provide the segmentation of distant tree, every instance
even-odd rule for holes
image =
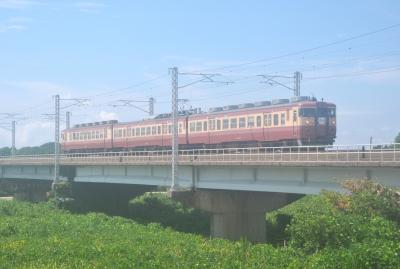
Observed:
[[[396,136],[395,141],[395,143],[400,143],[400,133]]]
[[[0,156],[7,156],[11,155],[11,148],[7,147],[2,147],[4,148],[0,148]]]
[[[42,145],[41,146],[27,147],[20,148],[17,152],[18,155],[26,155],[45,154],[50,154],[54,153],[54,144],[53,142],[49,142]]]

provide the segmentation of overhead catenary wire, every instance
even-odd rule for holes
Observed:
[[[321,49],[329,47],[348,42],[354,40],[369,36],[395,28],[400,27],[400,23],[390,25],[379,29],[367,32],[347,38],[327,43],[323,44],[313,47],[301,50],[295,51],[280,55],[251,61],[245,62],[238,64],[227,65],[213,68],[209,68],[200,70],[192,71],[195,72],[200,72],[220,70],[231,69],[231,70],[235,68],[254,64],[262,62],[266,62],[297,55],[303,54]]]

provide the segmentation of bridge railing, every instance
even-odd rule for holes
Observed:
[[[400,144],[382,144],[376,145],[362,144],[360,145],[299,146],[263,147],[231,148],[201,149],[187,149],[179,151],[179,160],[182,162],[234,162],[238,163],[255,162],[354,162],[400,162]],[[113,152],[81,153],[60,154],[60,161],[63,163],[102,163],[106,164],[123,163],[145,163],[154,162],[167,163],[171,161],[171,150],[155,150],[151,151],[135,151]],[[53,154],[0,156],[0,163],[51,163],[54,158]]]

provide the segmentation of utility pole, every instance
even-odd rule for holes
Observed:
[[[201,82],[209,82],[213,83],[230,84],[234,82],[228,81],[229,82],[222,81],[218,81],[214,80],[214,77],[220,75],[218,74],[194,73],[178,73],[178,67],[173,67],[168,70],[171,75],[172,97],[172,110],[171,114],[172,118],[172,156],[171,187],[171,191],[175,191],[179,189],[179,174],[178,170],[179,160],[179,134],[178,130],[179,104],[179,100],[184,101],[188,99],[179,99],[178,90],[192,85]],[[178,75],[200,76],[200,79],[178,87]]]
[[[178,130],[178,77],[178,67],[170,68],[170,72],[172,81],[172,134],[172,178],[171,191],[175,191],[179,188],[178,173],[178,157],[179,159],[178,153],[179,149]]]
[[[302,74],[298,71],[297,70],[294,74],[294,95],[298,97],[298,96],[302,95],[300,93],[300,81],[302,78]]]
[[[70,129],[70,120],[71,112],[67,111],[66,114],[66,129]]]
[[[6,117],[1,119],[11,119],[11,124],[7,123],[0,123],[0,128],[2,128],[6,130],[11,132],[12,137],[11,146],[11,156],[15,156],[16,152],[16,145],[15,147],[16,141],[16,126],[17,120],[23,120],[27,118],[22,117],[18,116],[20,115],[16,113],[0,113],[0,115],[4,115]]]
[[[148,103],[149,101],[149,115],[152,116],[154,115],[154,98],[152,97],[150,97]]]
[[[14,119],[12,122],[12,142],[11,153],[12,157],[14,157],[16,153],[15,139],[16,131],[16,122]]]
[[[54,114],[46,114],[44,115],[53,117],[54,116],[55,125],[54,142],[54,175],[52,187],[52,190],[54,190],[56,182],[57,184],[59,180],[59,171],[60,149],[60,111],[61,109],[65,109],[74,106],[81,106],[85,105],[88,100],[89,99],[80,99],[76,98],[68,99],[61,99],[59,94],[58,96],[58,94],[54,96],[55,105],[55,109]],[[68,105],[64,107],[60,107],[60,102],[63,101],[72,101],[73,103]],[[67,114],[67,120],[69,121],[69,118],[70,114]],[[69,122],[67,123],[69,126]]]
[[[52,188],[54,188],[54,184],[58,182],[59,178],[59,154],[60,154],[59,150],[60,150],[59,146],[60,128],[59,123],[60,125],[60,96],[56,94],[55,99],[55,137],[54,144],[55,148],[54,161],[54,180],[52,186]]]
[[[293,91],[295,97],[299,97],[301,95],[300,90],[300,82],[302,78],[302,76],[301,72],[297,71],[296,71],[293,76],[270,75],[263,74],[259,75],[257,75],[261,77],[265,80],[261,82],[264,83],[268,84],[272,86],[278,85]],[[293,88],[290,87],[276,80],[276,79],[280,79],[278,78],[285,79],[293,79],[294,84]]]

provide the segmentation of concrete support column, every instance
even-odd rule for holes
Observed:
[[[197,190],[193,191],[175,191],[170,194],[172,198],[188,206],[194,207],[211,213],[211,236],[233,240],[237,240],[244,238],[252,242],[265,242],[266,238],[266,227],[265,212],[279,208],[289,203],[294,200],[291,194],[279,193],[251,192],[243,191],[214,190]]]

